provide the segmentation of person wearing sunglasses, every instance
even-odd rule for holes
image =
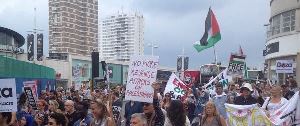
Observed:
[[[67,126],[67,120],[65,116],[61,113],[53,113],[49,115],[48,124],[48,126]]]
[[[168,108],[169,105],[171,101],[171,94],[170,93],[166,93],[162,101],[162,103],[161,107],[164,109]]]
[[[153,103],[147,103],[145,102],[143,107],[143,111],[146,116],[147,120],[147,124],[151,126],[162,126],[164,125],[165,117],[162,110],[159,105],[158,94],[159,88],[160,90],[160,85],[158,83],[154,82],[152,85],[152,87],[154,90]]]

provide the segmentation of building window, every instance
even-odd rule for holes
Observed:
[[[295,10],[291,10],[293,11],[289,11],[282,13],[282,22],[283,20],[282,27],[282,32],[286,32],[293,31],[295,28]]]
[[[293,31],[295,30],[295,12],[297,11],[293,10],[290,10],[292,11],[288,11],[280,14],[273,17],[270,24],[271,24],[271,30],[270,28],[272,35],[275,35],[281,33]]]

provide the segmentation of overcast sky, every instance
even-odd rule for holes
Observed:
[[[222,37],[221,41],[216,45],[217,59],[224,65],[228,64],[230,52],[237,52],[240,44],[247,57],[247,62],[248,66],[262,68],[264,60],[262,55],[262,51],[265,47],[264,45],[266,37],[265,33],[266,29],[263,25],[268,23],[270,9],[269,4],[269,0],[99,0],[99,18],[103,18],[109,15],[122,11],[126,13],[131,13],[138,12],[144,15],[145,23],[145,54],[151,55],[151,49],[146,44],[152,42],[160,47],[154,50],[154,54],[160,56],[160,63],[161,65],[175,68],[177,55],[181,55],[183,47],[186,55],[190,57],[190,69],[199,69],[200,65],[213,62],[214,58],[212,47],[199,53],[193,48],[193,43],[200,40],[204,31],[204,23],[209,7],[213,10],[219,23]],[[0,0],[0,26],[6,27],[16,31],[26,37],[27,32],[34,28],[33,18],[34,12],[34,6],[37,6],[37,24],[38,28],[44,30],[45,37],[44,53],[48,53],[48,0]]]

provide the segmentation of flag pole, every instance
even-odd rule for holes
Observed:
[[[217,64],[217,56],[216,52],[215,45],[213,45],[214,53],[214,64],[218,65]]]

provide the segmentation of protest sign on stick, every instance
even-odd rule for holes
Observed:
[[[0,79],[0,112],[16,112],[17,110],[17,103],[16,86],[15,79]]]
[[[152,103],[153,101],[153,94],[154,92],[152,86],[151,88],[152,83],[156,81],[157,69],[159,64],[158,60],[158,56],[143,56],[137,55],[139,56],[132,56],[131,58],[129,67],[128,72],[128,76],[126,89],[125,96],[125,100],[129,100],[136,101]]]

